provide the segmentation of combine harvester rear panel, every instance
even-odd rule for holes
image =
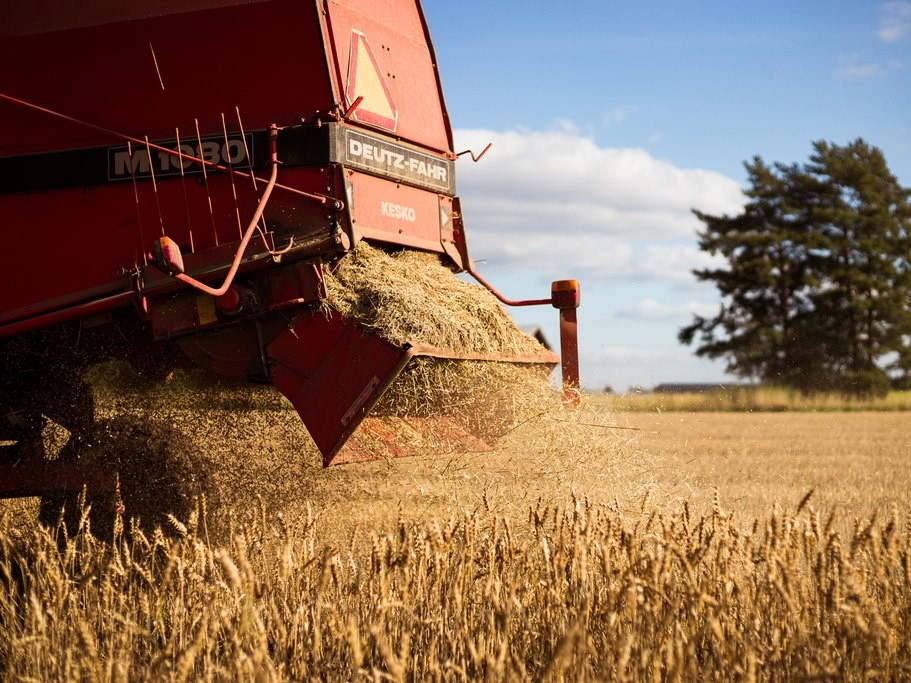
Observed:
[[[213,373],[272,383],[293,402],[327,463],[363,458],[347,441],[381,395],[414,355],[472,359],[472,353],[417,344],[394,345],[341,315],[324,311],[326,270],[363,240],[385,249],[411,249],[437,253],[455,269],[472,273],[455,188],[455,152],[427,26],[416,0],[169,0],[95,4],[66,0],[47,13],[32,3],[9,3],[0,10],[0,223],[0,445],[0,495],[36,495],[53,488],[71,488],[92,477],[76,468],[49,478],[42,467],[40,432],[46,417],[68,428],[74,439],[89,438],[94,422],[90,390],[77,378],[88,364],[117,356],[152,367],[176,348]],[[578,290],[570,281],[556,284],[552,299],[518,303],[550,303],[561,309],[562,324],[573,338]],[[484,359],[553,366],[558,357],[542,352]]]

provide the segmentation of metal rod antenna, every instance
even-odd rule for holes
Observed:
[[[164,236],[165,232],[162,212],[154,166],[154,162],[151,155],[151,150],[148,138],[146,136],[145,141],[147,156],[149,163],[149,167],[157,209],[162,236]]]
[[[132,146],[132,142],[127,141],[127,150],[130,161],[130,170],[137,216],[137,222],[139,231],[140,243],[140,252],[142,256],[143,265],[148,266],[148,257],[145,245],[143,224],[142,226],[141,210],[138,189],[135,174],[136,167],[133,161],[134,156]]]
[[[209,211],[213,232],[215,247],[220,244],[214,216],[214,211],[205,164],[202,164],[201,166],[205,190],[207,195]],[[194,122],[199,153],[201,157],[203,153],[201,136],[198,119],[194,119]]]
[[[242,221],[239,208],[237,192],[233,171],[230,151],[230,147],[224,113],[222,111],[221,118],[224,145],[224,149],[227,154],[227,159],[224,159],[227,164],[230,171],[229,175],[232,194],[235,210],[239,238],[242,239],[244,233]]]
[[[178,155],[178,163],[180,171],[182,190],[184,200],[187,224],[189,243],[191,253],[195,252],[195,247],[189,203],[184,165],[184,161],[181,146],[179,128],[175,127],[175,136]]]

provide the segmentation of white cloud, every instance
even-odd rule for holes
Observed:
[[[638,111],[638,107],[627,105],[619,105],[606,112],[603,118],[603,123],[608,126],[618,124],[624,122],[628,117],[630,115]]]
[[[480,229],[471,221],[468,228],[469,250],[475,258],[482,258],[492,265],[510,265],[548,272],[565,271],[602,271],[606,274],[626,273],[630,270],[633,254],[633,244],[611,235],[587,234],[564,235],[560,229],[552,230],[550,234],[527,232],[520,229],[493,232]],[[475,213],[470,211],[469,217]]]
[[[745,199],[737,182],[715,171],[679,168],[640,149],[607,148],[580,134],[571,123],[563,121],[558,129],[547,131],[519,131],[459,130],[456,134],[458,148],[482,149],[490,141],[494,145],[478,165],[462,159],[457,168],[458,181],[472,254],[496,266],[528,267],[550,271],[565,266],[620,277],[690,278],[689,269],[706,266],[706,257],[693,246],[680,246],[680,240],[695,240],[695,232],[701,225],[691,212],[694,206],[709,213],[739,213]]]
[[[614,235],[597,233],[569,234],[558,228],[545,235],[526,231],[519,227],[492,232],[478,229],[471,217],[474,212],[468,212],[469,224],[469,250],[474,258],[483,260],[492,267],[506,266],[533,270],[555,277],[571,277],[582,274],[589,277],[643,281],[667,281],[677,283],[693,283],[693,269],[716,268],[726,263],[721,257],[714,257],[691,245],[648,243],[626,240]]]
[[[890,43],[899,41],[911,33],[911,2],[903,0],[897,0],[881,5],[879,9],[879,18],[880,28],[876,35],[883,41]]]
[[[635,307],[621,311],[616,316],[623,318],[660,321],[679,320],[687,320],[694,315],[705,317],[714,316],[718,311],[719,307],[717,303],[712,303],[692,301],[677,305],[668,305],[651,298],[647,298],[639,302]]]
[[[712,256],[694,246],[686,245],[650,244],[645,247],[640,268],[641,273],[656,279],[667,279],[679,281],[688,281],[692,279],[691,271],[695,269],[719,268],[726,262],[721,256]]]
[[[496,132],[483,130],[462,130],[457,132],[460,147],[482,147],[490,140],[494,145],[482,162],[476,165],[460,164],[458,169],[460,186],[464,195],[466,189],[495,186],[498,192],[493,197],[525,205],[534,200],[533,208],[537,212],[542,201],[559,211],[576,210],[587,216],[596,211],[669,215],[687,214],[692,206],[698,205],[709,211],[737,209],[741,200],[740,189],[736,182],[718,173],[697,169],[681,169],[666,161],[657,159],[640,149],[601,148],[593,140],[565,128],[545,132],[525,131]],[[651,231],[667,234],[668,226],[653,220]],[[603,215],[592,214],[592,223],[602,224]],[[680,234],[679,223],[670,227],[671,234]]]
[[[847,81],[871,81],[877,79],[884,78],[897,71],[904,69],[905,63],[898,59],[892,59],[882,63],[863,61],[861,57],[855,56],[848,59],[845,64],[837,69],[835,73],[839,79]]]

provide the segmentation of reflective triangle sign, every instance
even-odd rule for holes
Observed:
[[[395,132],[397,125],[398,113],[387,84],[364,33],[352,29],[346,96],[350,107],[359,97],[364,98],[351,115],[352,119],[386,129]]]

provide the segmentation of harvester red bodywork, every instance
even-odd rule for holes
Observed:
[[[75,360],[48,347],[47,330],[65,330],[82,356],[110,356],[114,341],[125,340],[120,355],[146,357],[144,339],[176,345],[193,360],[216,373],[272,383],[293,402],[328,464],[345,458],[344,445],[386,387],[413,355],[449,356],[447,350],[408,345],[400,348],[369,334],[347,319],[318,312],[326,263],[363,241],[441,253],[459,269],[472,272],[455,195],[453,142],[431,44],[420,6],[413,0],[374,2],[367,0],[183,0],[179,2],[134,1],[107,6],[65,2],[50,15],[27,3],[0,10],[0,328],[6,378],[0,405],[10,424],[0,441],[27,443],[34,436],[35,412],[54,418],[76,435],[92,418],[70,408],[82,397],[60,396],[51,388],[38,400],[22,388],[37,381],[52,386]],[[557,357],[544,353],[501,361],[553,364]],[[0,485],[7,496],[37,487]],[[52,362],[22,360],[29,353]]]

